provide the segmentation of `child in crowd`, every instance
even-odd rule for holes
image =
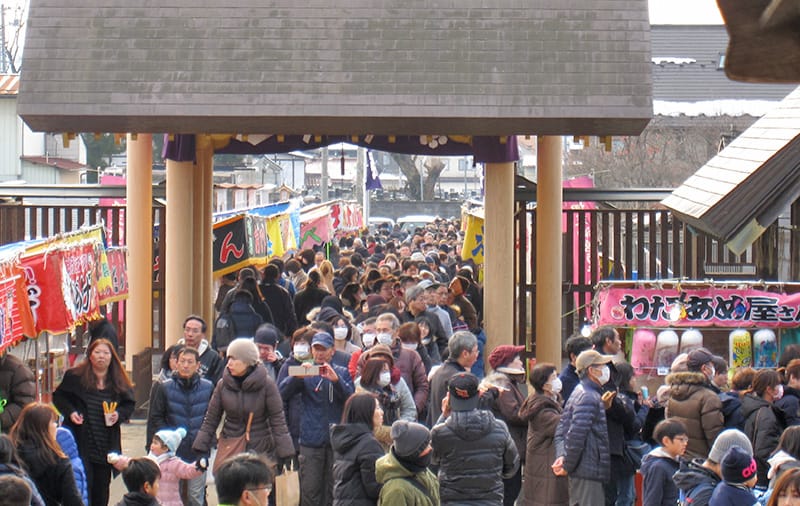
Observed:
[[[151,458],[140,458],[128,459],[127,466],[122,473],[122,477],[128,491],[123,498],[116,506],[158,506],[159,502],[156,498],[159,488],[159,481],[161,474],[158,466]]]
[[[653,432],[653,439],[661,444],[643,458],[640,471],[643,476],[643,497],[642,504],[649,506],[674,506],[677,502],[679,494],[678,488],[671,478],[679,468],[680,457],[684,454],[688,443],[688,438],[685,426],[680,421],[673,419],[667,419],[658,423]]]
[[[722,480],[715,488],[709,503],[710,506],[748,506],[756,504],[756,498],[752,491],[757,481],[757,476],[756,472],[757,466],[755,459],[744,450],[735,446],[730,448],[722,458],[721,467]]]
[[[189,480],[200,476],[207,467],[207,460],[203,458],[192,464],[185,462],[174,454],[186,434],[186,430],[182,427],[175,430],[162,429],[156,433],[150,445],[150,451],[147,457],[156,463],[160,469],[160,482],[158,490],[158,500],[162,506],[184,506],[180,496],[180,480]],[[109,461],[116,469],[125,469],[133,459],[123,456],[109,455]]]

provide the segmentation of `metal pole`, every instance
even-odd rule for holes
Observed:
[[[324,147],[322,150],[321,177],[321,184],[320,188],[321,198],[321,202],[328,202],[328,148]]]

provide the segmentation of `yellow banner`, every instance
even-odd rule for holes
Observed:
[[[281,225],[280,216],[267,218],[268,251],[268,258],[281,257],[285,251],[281,230]]]
[[[484,261],[484,219],[468,214],[466,216],[465,237],[461,255],[464,260],[471,258],[478,265],[482,265]]]

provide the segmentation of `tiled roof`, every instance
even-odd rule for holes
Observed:
[[[800,197],[800,173],[797,169],[797,161],[800,156],[800,87],[798,87],[777,106],[757,121],[702,167],[662,202],[679,216],[681,220],[726,242],[733,251],[738,253],[743,250],[769,226],[786,207]]]
[[[73,160],[63,158],[38,156],[22,156],[21,159],[30,163],[58,168],[59,169],[70,171],[76,171],[85,170],[87,166]]]
[[[694,63],[652,63],[653,93],[653,100],[689,102],[730,99],[745,100],[769,100],[780,101],[794,89],[795,85],[738,82],[730,80],[722,69],[718,67],[720,55],[724,55],[728,44],[728,35],[724,25],[653,25],[651,28],[652,60],[675,58],[694,60]]]
[[[652,115],[648,9],[645,0],[337,0],[180,0],[142,4],[125,0],[31,0],[18,112],[33,129],[49,131],[119,131],[320,134],[446,134],[501,135],[516,133],[569,134],[638,134]]]

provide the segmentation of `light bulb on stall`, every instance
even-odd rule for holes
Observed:
[[[582,336],[587,338],[591,336],[592,330],[591,322],[585,321],[580,330],[581,337]]]
[[[669,308],[668,313],[668,319],[673,322],[676,322],[685,317],[686,313],[682,303],[676,302]]]

